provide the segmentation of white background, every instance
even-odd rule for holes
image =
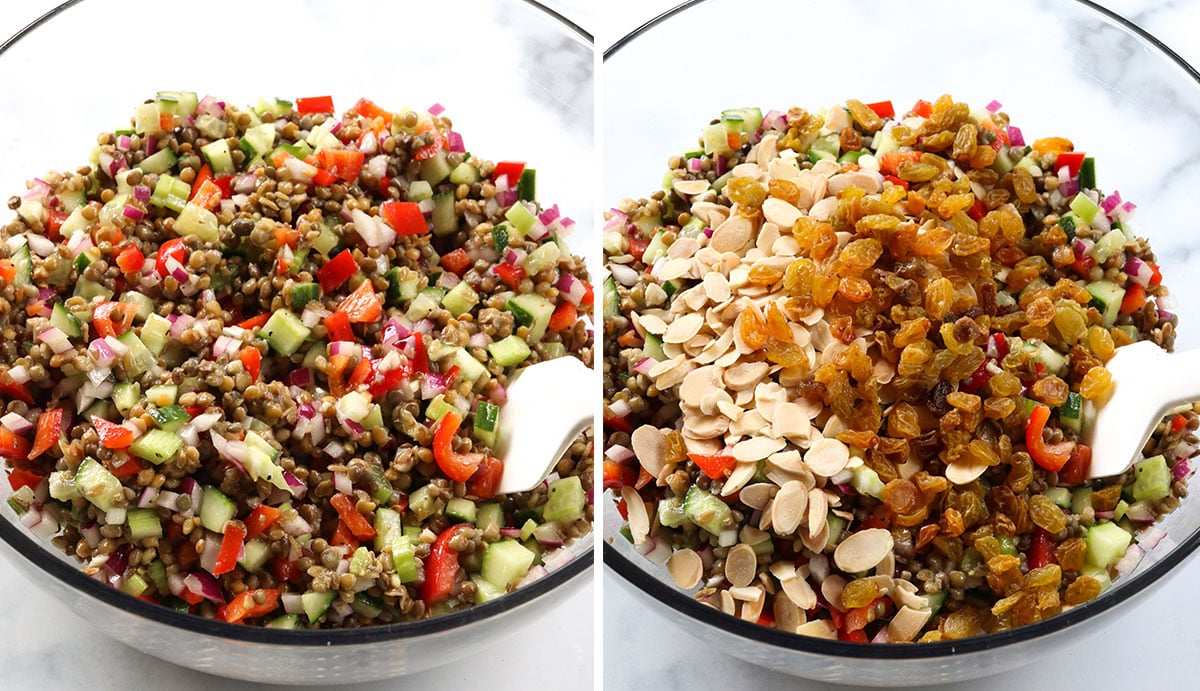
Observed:
[[[0,610],[5,611],[4,633],[0,635],[0,688],[93,689],[154,689],[158,691],[205,689],[228,691],[283,688],[234,682],[171,665],[122,645],[83,622],[55,600],[41,593],[0,559]],[[554,612],[521,632],[520,638],[499,641],[482,655],[451,666],[391,681],[342,688],[360,691],[399,688],[426,689],[487,689],[491,691],[523,691],[534,688],[570,691],[592,688],[593,672],[595,587],[589,582]],[[8,37],[59,3],[54,0],[0,0],[0,41]],[[589,30],[594,13],[584,0],[545,0],[547,4]],[[75,49],[101,44],[120,28],[115,24],[99,32],[80,36]],[[163,3],[164,12],[175,12],[181,17],[203,6],[179,1],[173,10]],[[119,60],[102,69],[120,70]],[[64,97],[69,96],[70,84],[63,83]],[[80,27],[82,35],[99,27]],[[19,94],[3,94],[4,99],[19,98]],[[7,200],[13,189],[0,195]],[[69,107],[69,99],[57,107]]]
[[[1200,688],[1195,677],[1200,646],[1197,624],[1200,619],[1200,598],[1195,594],[1200,581],[1200,560],[1193,560],[1168,583],[1113,624],[1088,632],[1060,655],[1021,668],[1014,662],[1014,671],[979,681],[935,687],[944,691],[959,689],[1010,691],[1034,690]],[[704,689],[846,689],[852,688],[802,680],[761,669],[707,647],[658,616],[647,617],[639,599],[634,599],[624,581],[606,569],[603,578],[604,688],[613,690],[650,689],[661,691]],[[1100,4],[1138,23],[1195,65],[1200,65],[1200,45],[1194,38],[1195,27],[1200,26],[1200,1],[1161,2],[1152,0],[1103,0]],[[609,0],[597,17],[597,47],[601,51],[623,35],[676,4],[675,0]],[[615,200],[601,200],[604,209]],[[1001,17],[1003,3],[994,6]]]

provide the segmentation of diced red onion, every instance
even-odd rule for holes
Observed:
[[[447,144],[449,151],[457,153],[465,153],[466,151],[462,136],[457,132],[453,131],[449,131],[446,136]]]
[[[298,407],[298,414],[301,419],[308,419],[313,418],[316,414],[316,409],[310,402],[303,402]]]
[[[217,359],[223,356],[231,356],[237,352],[241,342],[224,335],[220,335],[214,342],[213,349],[213,358]]]
[[[376,178],[382,178],[386,176],[388,159],[387,155],[381,154],[370,159],[366,165],[367,171],[370,175]]]
[[[1015,126],[1009,126],[1007,130],[1010,146],[1015,147],[1023,147],[1026,143],[1024,139],[1023,134],[1019,128]]]
[[[538,216],[538,220],[542,223],[548,225],[560,217],[560,212],[556,203],[555,205],[545,210]]]
[[[1137,543],[1144,546],[1148,550],[1154,550],[1162,541],[1167,535],[1166,531],[1156,525],[1151,525],[1142,530],[1136,538]]]
[[[298,479],[295,475],[290,472],[285,470],[283,473],[284,480],[289,487],[294,497],[299,498],[303,496],[306,490],[306,485]]]
[[[357,356],[362,354],[363,350],[363,346],[353,341],[333,341],[328,344],[328,353],[330,357],[340,355],[344,355]]]
[[[151,196],[151,191],[149,187],[145,185],[136,185],[133,190],[135,199],[141,202],[148,202]]]
[[[31,508],[20,515],[19,521],[22,525],[31,530],[40,523],[42,522],[42,513],[35,508]]]
[[[138,508],[146,508],[151,506],[155,501],[159,494],[159,489],[152,486],[147,486],[142,492],[137,503]]]
[[[323,308],[309,306],[304,309],[301,315],[301,321],[307,328],[313,328],[331,313]]]
[[[503,537],[510,538],[514,539],[519,537],[521,533],[521,528],[505,528],[500,528],[499,532]]]
[[[622,418],[626,417],[631,413],[631,409],[628,403],[624,400],[615,400],[609,407],[610,412],[614,415]]]
[[[342,444],[336,441],[332,441],[324,447],[324,452],[332,458],[336,460],[342,458],[346,453]]]
[[[429,107],[428,112],[435,117],[441,114],[446,109],[439,103],[435,103]]]
[[[412,332],[419,332],[423,334],[430,334],[434,327],[433,323],[429,318],[424,318],[418,321],[413,325]]]
[[[586,295],[586,286],[575,276],[569,273],[564,273],[559,279],[556,285],[557,289],[565,296],[568,301],[577,306],[579,306]]]
[[[153,135],[147,134],[145,140],[144,155],[148,157],[154,154],[157,150],[157,138]]]
[[[1155,522],[1155,517],[1153,512],[1145,502],[1135,502],[1128,507],[1126,511],[1126,516],[1131,522],[1139,524],[1149,524]]]
[[[619,444],[614,444],[605,450],[605,457],[610,461],[618,463],[624,463],[634,458],[635,456],[634,452],[629,448]]]
[[[105,338],[97,338],[90,343],[89,348],[89,353],[94,363],[97,368],[107,368],[111,366],[115,360],[115,353]]]
[[[468,341],[468,346],[474,348],[483,348],[493,341],[491,338],[486,332],[477,332],[470,337]]]
[[[105,566],[117,575],[123,576],[128,567],[128,545],[123,545],[108,556]]]
[[[649,376],[650,372],[657,363],[657,361],[652,358],[646,357],[637,362],[633,369],[637,373]]]
[[[411,327],[411,323],[406,325],[399,317],[391,317],[384,325],[382,331],[382,341],[384,344],[394,346],[401,340],[409,336],[411,332],[409,327]]]
[[[1119,191],[1115,190],[1103,200],[1101,204],[1101,209],[1107,213],[1111,212],[1121,204],[1122,200]]]
[[[727,170],[727,163],[726,159],[722,156],[718,155],[715,162],[715,172],[718,177],[724,174]]]
[[[123,216],[136,222],[141,221],[145,214],[142,210],[137,208],[130,204],[127,204],[123,210]]]
[[[538,525],[533,531],[533,538],[540,544],[544,546],[555,547],[559,547],[563,545],[564,539],[556,524],[551,522]]]
[[[17,384],[24,384],[29,382],[31,377],[28,371],[27,367],[19,365],[9,368],[8,373],[10,378]]]
[[[497,405],[504,405],[507,401],[507,392],[506,388],[497,382],[491,390],[490,397],[491,402]]]
[[[1080,191],[1079,182],[1077,178],[1071,178],[1065,182],[1061,183],[1057,190],[1064,198],[1069,198],[1075,195]]]
[[[157,494],[153,501],[154,505],[164,508],[170,511],[176,511],[178,507],[178,500],[181,495],[175,492],[167,490],[160,490]]]
[[[195,572],[184,578],[184,585],[187,590],[217,604],[224,604],[225,600],[218,582],[210,573]],[[219,551],[219,540],[206,539],[206,552],[208,542],[215,542]],[[215,555],[213,559],[215,564]]]
[[[96,367],[88,372],[88,378],[91,383],[96,386],[102,385],[107,379],[111,371],[109,367]]]
[[[45,343],[56,353],[59,354],[72,350],[72,346],[69,338],[61,329],[51,326],[43,330],[36,335],[36,339]]]
[[[434,398],[438,395],[444,393],[446,389],[446,383],[444,378],[441,374],[434,372],[429,372],[424,375],[421,384],[421,395],[423,400],[429,400]]]
[[[1178,308],[1179,305],[1177,300],[1174,295],[1168,294],[1164,295],[1160,295],[1156,299],[1159,310],[1169,310]]]
[[[1124,575],[1134,570],[1146,554],[1145,550],[1137,544],[1130,544],[1122,558],[1118,561],[1114,567],[1118,574]]]
[[[289,156],[284,159],[284,166],[295,180],[302,182],[307,182],[311,181],[318,171],[316,167],[303,161],[293,156]]]
[[[77,231],[67,240],[67,246],[73,257],[78,257],[80,254],[94,246],[92,239],[83,231]]]
[[[44,199],[51,191],[51,186],[46,182],[38,178],[34,178],[31,182],[30,188],[22,197],[22,199],[32,200],[37,199]]]
[[[334,122],[331,126],[329,130],[330,134],[336,134],[342,129],[343,124],[340,120]]]
[[[53,241],[39,234],[29,232],[26,236],[30,250],[41,257],[45,257],[49,256],[57,251],[58,245]]]
[[[333,475],[333,486],[338,493],[345,494],[353,494],[353,485],[349,477],[343,473],[339,472],[335,472]]]
[[[993,99],[990,103],[985,106],[986,110],[991,113],[995,113],[1000,111],[1002,107],[1001,103]]]
[[[285,593],[280,597],[286,613],[293,614],[303,614],[305,611],[302,601],[302,594],[298,593]]]
[[[194,324],[196,320],[193,316],[184,314],[178,316],[172,324],[168,331],[168,335],[175,339],[180,338],[184,332]]]
[[[287,377],[289,385],[305,388],[311,384],[313,380],[311,369],[306,367],[300,367],[291,371]]]
[[[365,154],[373,154],[377,152],[378,148],[378,140],[377,136],[373,130],[368,130],[362,137],[358,144],[358,151]]]
[[[14,412],[9,412],[0,418],[0,424],[10,431],[16,434],[23,434],[33,429],[35,426],[22,416]]]
[[[127,516],[127,509],[123,507],[115,507],[106,511],[105,522],[109,525],[122,525],[125,523]]]
[[[1153,269],[1145,262],[1136,256],[1131,256],[1127,261],[1123,270],[1129,275],[1130,279],[1143,287],[1149,287],[1153,274]]]
[[[1174,481],[1179,481],[1187,477],[1191,473],[1191,469],[1189,461],[1187,458],[1181,458],[1172,468],[1172,477]]]
[[[101,540],[101,536],[99,531],[99,527],[97,524],[93,523],[83,528],[80,531],[88,545],[94,549],[96,548]]]

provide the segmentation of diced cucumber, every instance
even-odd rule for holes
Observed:
[[[160,561],[156,559],[147,566],[148,574],[161,595],[169,593],[169,586],[164,564]]]
[[[126,291],[120,295],[120,302],[136,307],[137,313],[135,316],[135,320],[144,322],[155,310],[155,303],[153,299],[143,293],[132,291]]]
[[[140,458],[156,465],[172,459],[183,445],[183,441],[177,434],[160,429],[153,429],[148,431],[133,442],[129,449],[131,453]]]
[[[226,139],[218,139],[202,147],[201,151],[204,157],[208,162],[214,175],[219,177],[233,174],[236,169],[233,162],[229,145]]]
[[[533,552],[515,540],[502,540],[489,545],[484,553],[480,575],[483,579],[499,588],[506,588],[521,580],[528,571],[535,557]]]
[[[456,318],[470,311],[479,301],[479,296],[468,282],[464,280],[451,289],[442,299],[441,304]]]
[[[1069,205],[1070,209],[1080,217],[1085,223],[1090,224],[1100,210],[1100,206],[1083,192],[1079,192],[1074,196]]]
[[[454,210],[455,197],[453,192],[444,192],[433,196],[434,208],[430,215],[433,234],[440,236],[452,234],[458,230],[458,218]]]
[[[140,508],[136,509],[129,509],[127,513],[127,522],[130,532],[130,538],[134,541],[139,541],[147,537],[161,538],[163,534],[162,526],[156,510],[149,508]]]
[[[11,260],[16,270],[16,274],[13,281],[14,285],[21,286],[29,285],[31,281],[32,275],[33,264],[29,248],[27,244],[23,244],[15,251],[11,253]]]
[[[524,543],[532,537],[539,524],[531,518],[526,520],[522,526],[520,531],[519,540]]]
[[[643,351],[646,356],[658,361],[663,361],[668,359],[663,350],[661,338],[651,333],[647,333],[643,347]]]
[[[476,589],[475,604],[481,604],[493,600],[506,594],[506,589],[495,586],[478,574],[472,574],[470,578],[475,583]]]
[[[433,194],[432,186],[427,182],[423,180],[415,180],[410,183],[406,193],[406,197],[407,201],[420,202],[432,198]]]
[[[264,540],[256,538],[246,542],[243,549],[244,553],[241,559],[237,560],[240,566],[249,573],[257,573],[271,556],[271,547],[269,543]]]
[[[50,497],[62,501],[70,501],[75,498],[80,497],[81,495],[70,472],[65,471],[52,471],[48,477],[48,489]],[[32,498],[32,489],[30,493]],[[22,489],[30,489],[26,487]]]
[[[128,416],[129,412],[140,398],[140,388],[138,384],[133,382],[121,382],[114,385],[113,391],[111,397],[118,411],[124,416]]]
[[[1108,280],[1099,280],[1086,285],[1087,292],[1093,297],[1090,305],[1095,307],[1101,313],[1104,325],[1110,327],[1114,324],[1119,314],[1120,306],[1125,294],[1125,289]]]
[[[477,506],[473,501],[463,498],[454,497],[448,500],[446,505],[445,514],[452,519],[463,522],[474,523],[477,515]]]
[[[1089,565],[1103,569],[1107,569],[1118,561],[1124,554],[1132,539],[1132,535],[1115,523],[1109,522],[1095,524],[1088,529],[1085,537],[1086,547],[1085,563]]]
[[[1092,507],[1092,491],[1090,487],[1078,487],[1072,493],[1070,507],[1070,511],[1075,514],[1080,514]]]
[[[505,523],[503,508],[498,502],[487,502],[478,506],[475,521],[476,526],[482,529],[486,529],[490,525],[495,525],[499,528],[504,527]]]
[[[1170,494],[1170,487],[1172,479],[1171,471],[1163,455],[1158,455],[1142,460],[1135,465],[1136,478],[1132,490],[1133,501],[1156,501],[1164,498]]]
[[[167,335],[171,325],[170,321],[157,314],[150,314],[140,332],[140,337],[149,352],[155,356],[160,355],[167,341]]]
[[[1030,353],[1034,361],[1041,364],[1045,367],[1047,373],[1054,374],[1060,374],[1066,365],[1066,358],[1044,342],[1038,339],[1030,339],[1024,342],[1024,346]]]
[[[480,181],[480,176],[477,168],[469,162],[464,161],[454,168],[451,172],[449,178],[450,182],[456,185],[463,184],[470,184]]]
[[[295,613],[290,613],[279,616],[266,624],[267,628],[291,630],[300,628],[299,614]]]
[[[315,283],[304,283],[293,286],[292,291],[292,310],[301,312],[308,303],[319,299],[319,286]]]
[[[728,142],[728,132],[724,123],[716,123],[703,128],[702,133],[702,137],[704,148],[705,155],[727,155],[732,152]]]
[[[418,577],[417,562],[413,549],[411,539],[404,535],[400,515],[395,511],[385,507],[379,507],[376,511],[375,528],[377,535],[375,543],[376,551],[391,551],[395,571],[403,583],[414,582]]]
[[[1096,189],[1095,161],[1093,157],[1085,157],[1082,161],[1078,175],[1078,181],[1081,189]]]
[[[1061,508],[1068,509],[1071,507],[1071,493],[1069,489],[1065,487],[1056,486],[1047,488],[1043,493]]]
[[[248,128],[241,139],[240,146],[246,156],[249,165],[266,155],[273,147],[277,131],[273,123],[265,123]]]
[[[150,200],[151,205],[168,208],[180,213],[185,208],[191,192],[191,185],[170,175],[162,174],[158,179]]]
[[[439,289],[434,293],[430,288],[426,288],[415,297],[410,304],[405,316],[411,321],[416,321],[426,317],[433,309],[437,308],[444,293]]]
[[[130,378],[136,378],[156,365],[157,360],[137,335],[132,331],[128,331],[117,339],[131,350],[121,359],[126,373]]]
[[[931,617],[937,614],[942,607],[946,599],[948,591],[943,589],[942,591],[921,596],[925,599],[928,604],[928,607],[931,613]]]
[[[123,488],[119,479],[93,458],[88,457],[79,465],[74,478],[74,484],[79,493],[91,503],[99,509],[106,512],[114,508],[118,502],[124,499]]]
[[[149,414],[159,428],[165,431],[174,433],[176,431],[190,420],[190,416],[183,407],[176,405],[171,405],[164,407],[150,409]]]
[[[175,404],[178,400],[179,386],[172,384],[160,384],[148,388],[146,392],[147,401],[158,407],[163,407]]]
[[[1130,505],[1125,499],[1121,499],[1114,508],[1112,520],[1119,522],[1125,517]]]
[[[1118,229],[1112,229],[1103,235],[1091,249],[1089,253],[1095,260],[1097,264],[1103,265],[1109,258],[1117,255],[1123,252],[1127,239],[1124,233]]]
[[[534,249],[525,259],[522,264],[529,276],[534,276],[542,271],[556,266],[561,256],[561,251],[557,244],[553,242],[546,242]]]
[[[386,472],[379,464],[370,466],[372,490],[372,497],[380,504],[388,504],[395,489],[386,476]]]
[[[371,596],[365,592],[360,592],[355,595],[355,599],[351,602],[351,606],[354,612],[369,619],[373,619],[379,616],[383,611],[383,601],[377,598]]]
[[[840,147],[839,133],[833,133],[823,137],[819,137],[813,141],[808,152],[808,157],[811,162],[815,163],[821,160],[828,160],[835,161],[839,155]]]
[[[219,223],[216,216],[210,211],[193,203],[186,203],[175,222],[174,229],[179,235],[193,235],[204,242],[217,243],[219,239]]]
[[[692,486],[685,497],[684,502],[684,511],[688,520],[712,534],[719,535],[730,521],[731,512],[727,504],[718,497],[707,491],[697,486]]]
[[[431,421],[435,421],[439,420],[452,410],[457,410],[455,406],[445,401],[444,395],[440,394],[431,400],[426,409],[426,418]]]
[[[65,333],[68,337],[75,338],[80,337],[82,332],[79,321],[60,303],[56,302],[53,306],[50,321],[51,326],[56,327]]]
[[[1078,229],[1082,226],[1087,225],[1073,212],[1068,212],[1060,216],[1058,224],[1063,230],[1069,240],[1074,241]]]
[[[722,112],[722,121],[728,124],[735,124],[740,132],[752,134],[758,130],[762,123],[763,117],[760,108],[740,108],[726,110]]]
[[[147,582],[137,573],[135,572],[128,575],[120,587],[122,591],[135,597],[140,595],[146,591],[149,586]]]
[[[496,363],[503,367],[515,366],[530,357],[531,351],[526,341],[514,334],[499,341],[488,344],[487,349]]]
[[[183,117],[190,115],[194,112],[198,104],[198,98],[196,92],[174,91],[159,91],[156,96],[156,104],[160,113],[176,115]]]
[[[413,272],[408,272],[403,279],[399,267],[391,267],[384,276],[388,283],[385,299],[389,305],[398,306],[402,303],[413,299],[417,295],[419,288],[419,277]]]
[[[847,520],[830,512],[827,516],[827,522],[829,529],[828,535],[822,551],[826,552],[830,552],[834,550],[839,542],[847,524]]]
[[[476,409],[473,426],[473,437],[477,440],[489,447],[496,447],[496,423],[500,407],[487,401],[480,401]]]
[[[162,174],[172,170],[177,162],[177,156],[168,148],[164,148],[143,159],[136,167],[146,173],[153,174]]]
[[[301,601],[302,607],[310,623],[316,623],[326,612],[334,600],[337,594],[336,589],[324,592],[310,592],[304,593],[301,597]]]
[[[208,530],[218,533],[224,533],[226,523],[234,518],[236,514],[236,503],[213,486],[204,486],[200,510],[200,522]]]
[[[290,356],[295,353],[311,333],[311,329],[305,326],[294,313],[286,309],[280,309],[275,311],[259,331],[259,335],[269,344],[274,351],[283,356]]]
[[[538,222],[536,217],[525,204],[521,202],[516,202],[505,213],[505,217],[520,237],[524,236],[534,224]]]
[[[883,499],[885,486],[876,471],[864,464],[856,467],[852,469],[851,485],[855,490],[861,494],[866,494],[881,500]]]
[[[531,293],[518,295],[509,300],[506,307],[512,313],[517,324],[529,327],[528,342],[535,342],[540,341],[546,331],[555,308],[554,304],[541,295]]]
[[[100,284],[90,280],[80,274],[76,284],[74,295],[90,301],[98,297],[105,301],[110,300],[113,296],[112,291]],[[86,253],[82,253],[78,256],[85,256]],[[18,266],[18,280],[19,278],[19,264]],[[16,258],[14,255],[14,264]]]
[[[683,526],[687,519],[684,509],[684,503],[682,499],[674,496],[670,496],[660,500],[657,507],[657,514],[659,523],[665,527],[676,528]]]
[[[553,481],[548,488],[548,498],[543,508],[543,517],[545,521],[567,525],[581,518],[586,504],[586,497],[579,476],[569,476]]]
[[[456,348],[453,353],[452,358],[452,362],[460,368],[460,375],[463,379],[474,382],[477,387],[479,381],[486,381],[491,377],[484,364],[475,359],[469,352],[462,348]]]
[[[432,157],[421,162],[420,173],[420,178],[432,185],[436,185],[447,179],[451,173],[451,169],[445,152],[443,151]]]
[[[531,168],[525,168],[522,172],[517,186],[518,194],[518,199],[522,201],[533,201],[536,197],[536,170]]]
[[[409,512],[419,521],[423,521],[435,512],[437,508],[437,501],[433,495],[429,485],[425,485],[410,493],[409,498]]]
[[[1082,397],[1077,392],[1069,392],[1066,401],[1058,409],[1059,420],[1060,424],[1063,428],[1071,430],[1077,433],[1081,432],[1082,406]]]

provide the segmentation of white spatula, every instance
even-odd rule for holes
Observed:
[[[1141,341],[1119,348],[1106,366],[1112,376],[1115,388],[1111,398],[1099,407],[1085,401],[1084,419],[1092,421],[1083,428],[1083,441],[1092,448],[1090,477],[1106,477],[1122,473],[1141,457],[1141,451],[1157,424],[1170,409],[1200,399],[1200,348],[1171,354],[1149,341]]]
[[[576,437],[591,423],[601,389],[598,375],[575,357],[561,357],[524,368],[507,390],[507,402],[501,407],[497,422],[497,455],[504,463],[503,475],[498,489],[499,493],[526,491],[539,485]]]

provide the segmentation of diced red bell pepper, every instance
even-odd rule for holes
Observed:
[[[339,341],[354,341],[355,337],[351,327],[349,314],[345,312],[335,312],[327,316],[323,320],[327,330],[330,340]]]
[[[1187,419],[1181,414],[1177,414],[1172,420],[1170,426],[1171,432],[1178,434],[1187,426]]]
[[[1095,263],[1094,259],[1089,253],[1085,253],[1076,257],[1078,258],[1073,262],[1072,266],[1079,275],[1086,277],[1090,274],[1090,269]]]
[[[630,422],[625,418],[614,415],[610,415],[606,413],[603,419],[603,423],[607,434],[609,429],[628,433],[632,433],[633,428]]]
[[[523,162],[501,161],[496,164],[491,178],[496,181],[503,177],[507,178],[507,183],[510,188],[516,187],[523,172],[526,164]]]
[[[640,490],[656,478],[643,467],[639,466],[637,478],[634,485],[635,489]]]
[[[344,521],[339,520],[329,541],[332,546],[347,546],[351,551],[355,550],[360,546],[360,542],[349,529]]]
[[[35,438],[32,449],[27,458],[33,460],[58,444],[61,438],[64,424],[64,412],[62,408],[44,411],[40,414],[37,421]]]
[[[863,607],[851,608],[845,613],[844,628],[847,632],[861,631],[869,624],[877,619],[877,607],[882,606],[886,608],[892,604],[890,598],[884,597],[880,597]]]
[[[1127,287],[1120,306],[1120,315],[1129,315],[1141,309],[1147,303],[1147,294],[1145,289],[1139,284],[1133,283]]]
[[[1086,156],[1085,152],[1073,151],[1058,154],[1055,165],[1056,171],[1066,165],[1070,177],[1074,177],[1078,175],[1083,161]]]
[[[424,579],[420,588],[420,595],[427,608],[432,607],[446,599],[453,592],[459,569],[459,554],[451,548],[450,544],[455,535],[467,524],[458,524],[441,531],[424,563]]]
[[[191,192],[188,201],[193,201],[200,187],[207,181],[213,179],[213,172],[211,166],[206,162],[197,173],[194,178],[191,184]]]
[[[633,466],[625,465],[613,461],[605,460],[603,464],[603,481],[604,489],[619,489],[624,486],[631,486],[635,484],[638,476],[637,470]]]
[[[736,464],[734,457],[726,455],[714,455],[688,454],[689,459],[698,466],[705,475],[712,479],[720,479],[726,476],[733,469]]]
[[[586,281],[580,280],[579,282],[584,286],[584,293],[579,302],[579,307],[587,309],[594,305],[594,290],[592,285]]]
[[[15,265],[8,259],[0,259],[0,278],[2,278],[7,285],[12,285],[17,272]]]
[[[222,199],[222,190],[210,179],[206,179],[203,183],[198,186],[194,186],[191,203],[211,211],[215,209],[219,206]]]
[[[249,330],[262,327],[270,318],[270,313],[264,313],[237,323],[238,327]]]
[[[423,334],[420,332],[413,332],[414,347],[413,368],[415,372],[425,373],[429,372],[428,356],[423,341]]]
[[[426,131],[430,132],[434,140],[431,144],[418,148],[413,151],[411,156],[413,160],[418,161],[426,160],[434,157],[445,147],[446,143],[444,138],[436,128],[431,128]]]
[[[98,336],[105,337],[109,336],[118,337],[128,331],[132,325],[137,312],[135,306],[117,302],[110,301],[98,304],[93,310],[92,323]]]
[[[374,380],[374,376],[373,365],[369,359],[364,358],[360,360],[352,372],[347,383],[349,389],[355,389]]]
[[[339,397],[345,394],[348,390],[345,380],[345,371],[350,360],[350,356],[345,354],[338,354],[330,357],[330,367],[327,377],[330,392],[335,396]]]
[[[374,539],[377,535],[376,531],[371,523],[366,520],[358,510],[355,502],[349,495],[338,493],[331,500],[331,504],[337,512],[343,522],[355,537],[361,540]]]
[[[334,107],[333,100],[331,96],[304,97],[297,98],[295,103],[297,112],[301,115],[320,113],[334,113]]]
[[[382,372],[375,372],[374,379],[369,386],[369,392],[372,397],[377,397],[395,389],[403,382],[407,380],[412,374],[412,369],[409,363],[405,362],[401,365]]]
[[[125,426],[113,423],[97,416],[92,416],[91,421],[102,443],[106,448],[115,449],[123,449],[129,447],[136,438],[134,432]]]
[[[345,249],[330,259],[315,272],[322,289],[326,293],[330,293],[341,285],[358,271],[358,266],[349,249]]]
[[[258,381],[261,367],[261,352],[255,346],[246,346],[239,351],[239,358],[242,363],[244,368],[251,378],[252,381]]]
[[[215,177],[212,181],[221,191],[222,198],[227,199],[232,197],[232,184],[233,180],[232,175],[227,175],[225,176]]]
[[[338,180],[337,176],[333,173],[327,170],[321,169],[317,169],[312,178],[313,183],[318,186],[326,187],[331,185]]]
[[[228,623],[241,623],[244,619],[261,617],[272,612],[277,609],[280,601],[281,593],[280,589],[248,589],[218,609],[217,618]],[[261,594],[262,600],[261,604],[256,600],[257,594]]]
[[[329,172],[346,183],[352,183],[358,178],[364,163],[365,154],[361,152],[342,149],[323,149],[317,153],[319,167]]]
[[[156,273],[160,276],[166,276],[169,272],[166,266],[167,258],[173,258],[182,265],[186,265],[188,253],[183,238],[174,238],[163,243],[158,250],[155,265]]]
[[[1003,360],[1009,352],[1009,345],[1005,334],[999,332],[995,332],[989,335],[989,344],[995,351],[997,360]]]
[[[889,175],[884,175],[884,179],[889,182],[904,189],[909,189],[909,183],[901,178],[900,178],[895,175]]]
[[[980,221],[987,215],[987,209],[982,200],[976,198],[972,207],[969,211],[968,214],[974,221]]]
[[[217,576],[230,572],[235,568],[239,555],[244,547],[246,529],[237,523],[229,522],[224,527],[224,532],[219,549],[212,575]]]
[[[730,132],[726,131],[726,143],[729,148],[735,150],[739,150],[741,147],[741,136],[740,132]]]
[[[1076,444],[1067,462],[1058,472],[1058,479],[1062,484],[1075,485],[1086,483],[1089,478],[1092,455],[1091,447],[1084,444]]]
[[[373,282],[369,278],[361,283],[357,288],[338,305],[336,312],[347,315],[350,323],[372,323],[379,320],[382,315],[382,304],[374,289]]]
[[[394,229],[398,236],[409,236],[422,234],[430,232],[430,227],[419,207],[418,203],[405,201],[387,201],[382,204],[380,208],[382,216],[386,223]]]
[[[568,301],[563,301],[557,305],[550,319],[548,326],[548,330],[552,333],[558,333],[571,328],[578,320],[578,314],[575,305]]]
[[[19,490],[23,487],[35,488],[44,478],[43,476],[21,468],[12,468],[8,474],[8,481],[11,487],[14,492]]]
[[[439,467],[446,476],[457,482],[465,482],[470,479],[483,460],[483,454],[458,454],[453,449],[453,439],[463,420],[462,415],[456,410],[450,410],[437,423],[434,431],[433,450],[435,459]]]
[[[442,256],[441,261],[442,266],[448,271],[461,276],[473,263],[470,257],[463,248],[456,248],[456,249]]]
[[[263,504],[259,504],[247,517],[244,521],[246,529],[246,538],[251,539],[255,538],[267,530],[278,520],[282,513],[279,509]]]
[[[1160,268],[1154,262],[1145,262],[1151,269],[1152,273],[1149,282],[1150,286],[1156,286],[1161,284],[1162,280],[1162,274]]]
[[[893,104],[891,101],[884,101],[880,102],[865,104],[881,118],[895,118],[895,112]]]
[[[45,225],[48,237],[56,241],[61,239],[61,227],[70,215],[67,212],[54,209],[49,209],[48,216]]]
[[[353,108],[359,115],[368,119],[372,119],[382,117],[387,125],[390,125],[392,118],[392,114],[368,99],[364,98],[360,98],[356,103]]]
[[[482,459],[477,469],[471,477],[467,484],[467,493],[481,499],[490,499],[495,496],[503,475],[504,465],[500,459],[488,455]]]
[[[495,266],[495,271],[501,280],[514,290],[518,289],[521,282],[527,275],[525,269],[518,265],[506,263],[500,263]]]
[[[116,262],[121,271],[127,273],[139,273],[142,269],[145,263],[145,257],[142,251],[138,247],[130,245],[124,248],[117,254]]]
[[[0,426],[0,456],[14,461],[23,461],[28,459],[28,455],[31,447],[29,440],[15,434],[6,428]]]
[[[964,381],[961,388],[966,393],[972,394],[980,390],[990,379],[992,375],[988,368],[989,364],[995,361],[987,357],[984,362]]]
[[[289,582],[300,575],[300,570],[296,561],[291,559],[285,554],[272,558],[270,562],[271,570],[277,582],[284,583]]]
[[[190,605],[194,606],[204,601],[204,597],[201,595],[186,588],[182,590],[179,596],[182,599]]]
[[[1040,467],[1053,472],[1059,471],[1067,462],[1076,444],[1072,440],[1051,445],[1047,445],[1043,438],[1043,433],[1050,414],[1050,408],[1040,404],[1034,406],[1026,423],[1025,438],[1027,449],[1033,459]]]
[[[644,238],[636,236],[630,236],[627,238],[628,252],[636,261],[641,262],[643,257],[644,251],[648,248],[650,241]]]
[[[904,162],[916,162],[920,160],[922,153],[921,151],[912,150],[910,151],[899,151],[886,153],[879,157],[880,169],[885,174],[895,175],[898,171],[899,165]]]
[[[1045,529],[1038,527],[1033,534],[1027,556],[1027,564],[1030,569],[1040,568],[1055,562],[1054,543],[1053,537]]]
[[[123,452],[121,452],[104,461],[105,467],[117,478],[122,479],[136,475],[143,470],[145,466],[135,457]]]
[[[838,632],[838,639],[845,642],[862,643],[868,643],[869,640],[865,632],[861,629],[850,631],[839,629]]]

